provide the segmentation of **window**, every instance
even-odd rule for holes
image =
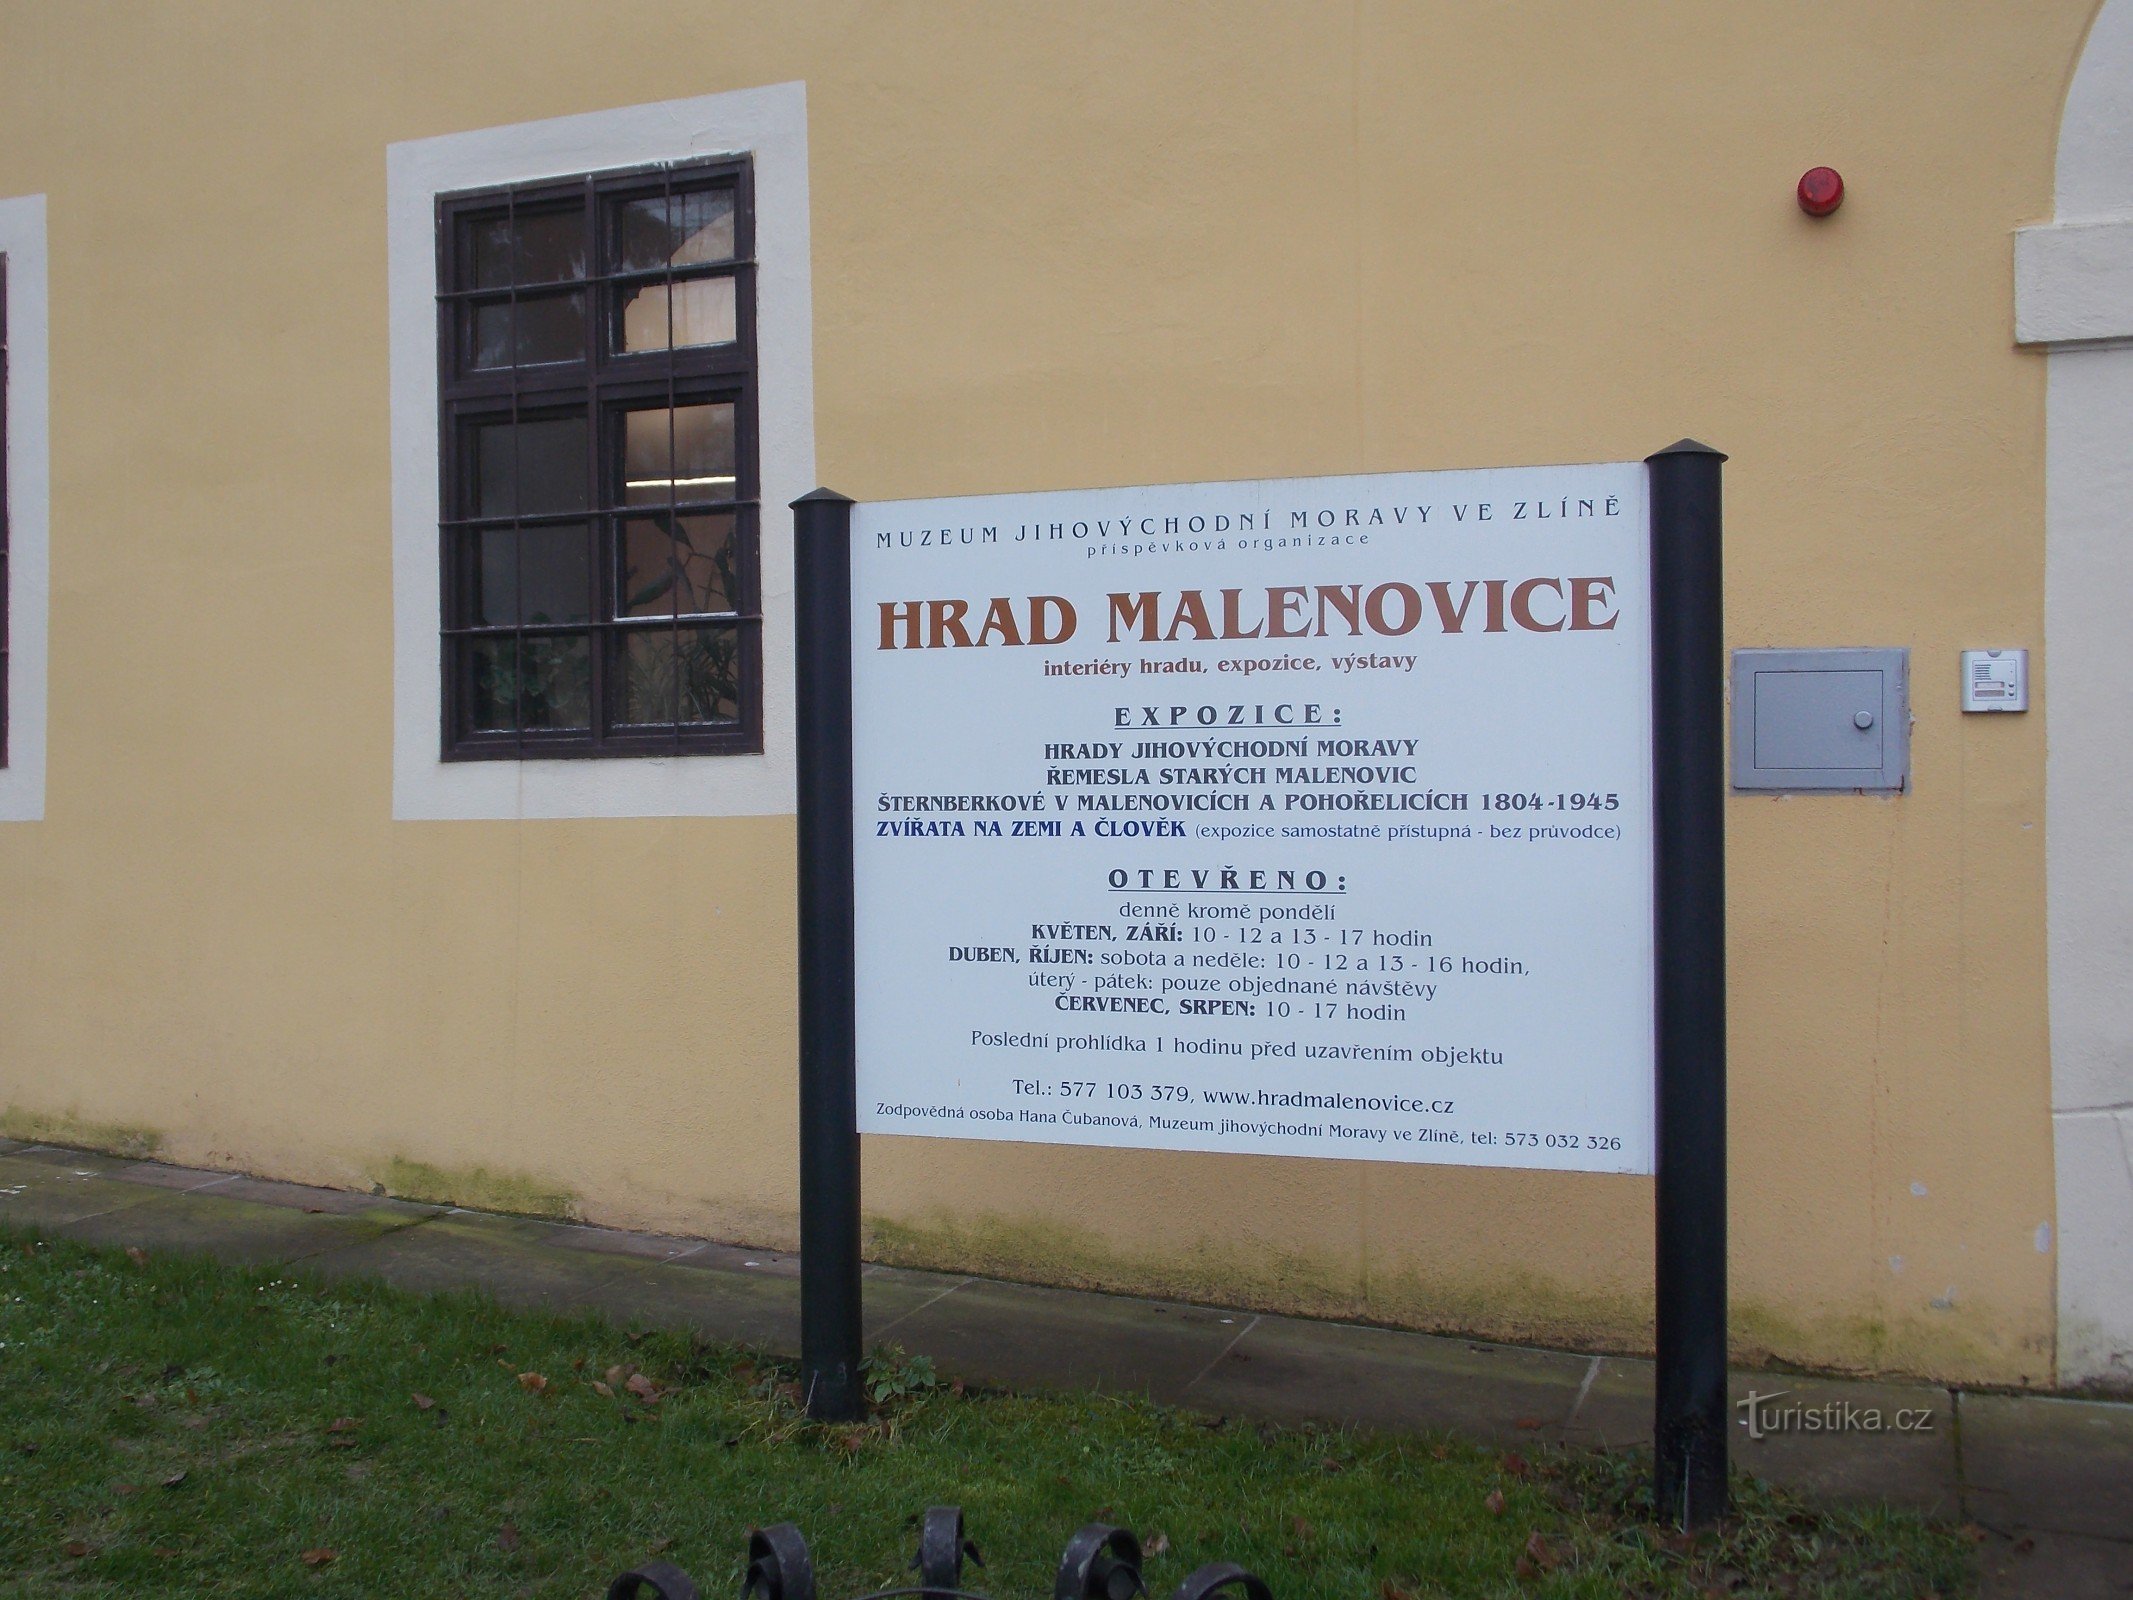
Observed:
[[[744,157],[644,167],[437,197],[443,746],[446,759],[747,753],[763,749],[752,170]]]

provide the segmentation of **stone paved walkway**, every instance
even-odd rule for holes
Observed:
[[[1629,1443],[1649,1436],[1652,1400],[1651,1363],[873,1266],[865,1276],[866,1334],[932,1357],[943,1373],[999,1386],[1104,1388],[1214,1413],[1394,1429],[1447,1428],[1487,1442]],[[234,1262],[375,1277],[411,1289],[478,1288],[517,1306],[594,1309],[793,1353],[798,1339],[797,1259],[771,1251],[465,1211],[0,1139],[0,1218],[75,1239],[166,1250],[200,1250]],[[1819,1496],[1907,1505],[1978,1526],[1985,1599],[2133,1597],[2133,1405],[1961,1391],[1933,1385],[1737,1373],[1734,1394],[1784,1392],[1784,1402],[1930,1414],[1931,1426],[1908,1431],[1736,1436],[1735,1462],[1749,1471]]]

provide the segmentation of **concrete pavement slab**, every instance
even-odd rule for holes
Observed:
[[[589,1259],[604,1259],[620,1269],[588,1283],[586,1302],[621,1323],[691,1329],[710,1339],[724,1340],[781,1355],[792,1356],[799,1348],[800,1308],[797,1279],[710,1271],[688,1271],[683,1263],[652,1263],[630,1258],[579,1253]]]
[[[1761,1373],[1733,1373],[1729,1379],[1731,1460],[1736,1468],[1826,1501],[1869,1499],[1951,1517],[1959,1510],[1956,1421],[1949,1391],[1932,1386]],[[1562,1443],[1612,1447],[1650,1442],[1653,1427],[1654,1369],[1650,1361],[1604,1358]],[[1743,1402],[1756,1395],[1757,1427],[1749,1429]]]
[[[1263,1315],[1189,1389],[1184,1402],[1196,1408],[1297,1421],[1319,1421],[1384,1430],[1455,1430],[1494,1444],[1531,1443],[1569,1416],[1591,1357]]]
[[[1248,1314],[975,1279],[917,1309],[894,1326],[891,1337],[912,1353],[929,1356],[943,1375],[983,1383],[1044,1389],[1095,1388],[1105,1392],[1143,1394],[1163,1401],[1179,1401],[1200,1373],[1219,1357],[1250,1319]],[[875,1293],[879,1279],[869,1281],[868,1294]]]
[[[1971,1493],[1970,1516],[1991,1526],[2019,1526],[2052,1532],[2133,1541],[2133,1408],[2131,1404],[1965,1393],[1958,1404],[1965,1483]],[[2124,1547],[2133,1562],[2133,1542]]]
[[[677,1257],[699,1253],[706,1248],[703,1241],[671,1236],[584,1225],[563,1225],[547,1242],[554,1248],[588,1251],[597,1254],[620,1255],[657,1262],[669,1261]]]
[[[186,1167],[151,1161],[138,1161],[118,1169],[110,1175],[120,1180],[160,1188],[187,1191],[228,1183],[238,1177],[236,1173]]]
[[[560,1227],[557,1223],[453,1210],[365,1242],[329,1249],[306,1259],[305,1266],[328,1276],[371,1276],[418,1293],[469,1290],[484,1292],[507,1304],[566,1312],[589,1305],[592,1286],[628,1268],[626,1259],[592,1253],[544,1248],[544,1241]]]
[[[0,1219],[28,1228],[62,1228],[88,1217],[149,1202],[163,1191],[103,1177],[95,1170],[30,1159],[21,1153],[0,1157]]]
[[[136,1158],[31,1142],[12,1153],[15,1158],[63,1168],[88,1175],[113,1176],[136,1163]]]
[[[218,1191],[190,1192],[149,1189],[147,1201],[80,1219],[68,1226],[68,1236],[88,1242],[140,1248],[151,1252],[194,1251],[240,1265],[259,1266],[292,1262],[321,1252],[369,1242],[420,1219],[424,1212],[379,1210],[342,1216],[308,1215],[300,1211],[223,1197]]]
[[[2133,1543],[2045,1531],[2022,1531],[2012,1538],[1994,1534],[1980,1550],[1978,1600],[2126,1600],[2133,1595]]]

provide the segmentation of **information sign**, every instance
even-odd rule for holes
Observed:
[[[1639,1173],[1653,1171],[1653,784],[1648,474],[1642,463],[1148,487],[854,506],[851,622],[858,1128],[872,1133]]]

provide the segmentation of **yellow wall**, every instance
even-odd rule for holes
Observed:
[[[794,1236],[793,831],[789,821],[393,822],[384,185],[388,142],[793,79],[809,93],[819,475],[857,498],[1638,457],[1689,432],[1727,449],[1731,643],[1910,645],[1915,655],[1913,794],[1732,801],[1733,1295],[1743,1352],[2028,1384],[2053,1377],[2052,1157],[2043,960],[2043,715],[1961,720],[1954,702],[1959,647],[2042,642],[2043,361],[2011,347],[2009,229],[2048,215],[2058,110],[2093,4],[1454,5],[503,3],[306,6],[178,2],[0,6],[0,193],[49,195],[53,449],[50,775],[45,822],[0,826],[0,1126],[111,1141],[134,1129],[172,1158],[777,1243]],[[880,1139],[866,1153],[878,1249],[895,1257],[1612,1348],[1649,1342],[1650,1184],[1639,1179]],[[1791,185],[1815,163],[1841,168],[1851,196],[1826,224],[1798,213]]]

